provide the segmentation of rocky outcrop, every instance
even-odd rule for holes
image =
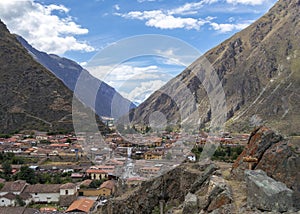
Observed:
[[[296,209],[300,211],[300,204],[299,206],[300,196],[300,175],[299,170],[300,162],[299,139],[295,138],[296,139],[291,138],[285,139],[280,135],[269,129],[265,127],[261,127],[253,131],[246,146],[244,150],[238,158],[233,165],[232,170],[234,177],[238,179],[243,180],[243,176],[244,170],[248,168],[247,163],[243,162],[243,158],[249,156],[257,158],[257,163],[253,163],[252,169],[260,169],[266,172],[268,176],[287,185],[287,187],[293,190],[292,200]]]
[[[179,204],[185,204],[181,207],[187,210],[191,210],[191,207],[196,208],[198,202],[190,191],[191,187],[197,180],[200,177],[204,174],[205,169],[209,167],[216,169],[216,166],[211,167],[211,163],[204,163],[197,164],[189,163],[185,163],[161,176],[149,181],[143,182],[139,188],[133,191],[124,193],[118,197],[117,197],[112,200],[98,212],[103,214],[110,213],[141,213],[145,214],[150,213],[155,209],[159,209],[159,205],[160,201],[164,201],[166,207],[175,207]],[[213,174],[214,170],[210,170],[210,175],[206,177],[209,178]]]
[[[196,195],[191,193],[188,193],[185,197],[185,199],[183,207],[183,213],[196,214],[198,213],[198,199]]]
[[[226,182],[222,177],[214,175],[212,175],[209,179],[205,181],[195,194],[198,196],[199,205],[198,208],[198,212],[203,213],[209,213],[215,210],[222,212],[223,209],[227,209],[225,208],[232,206],[230,205],[233,201],[231,190],[227,183]]]
[[[217,170],[217,169],[216,165],[212,164],[210,165],[204,170],[203,174],[200,175],[197,179],[192,185],[190,191],[192,193],[194,193],[199,190],[205,181],[211,176],[213,172]]]
[[[245,177],[247,188],[247,202],[248,206],[256,208],[263,211],[269,211],[280,212],[293,211],[293,204],[292,195],[293,191],[287,187],[284,183],[275,181],[275,180],[267,176],[265,172],[261,170],[245,170]]]
[[[252,132],[250,136],[247,144],[243,151],[234,163],[232,167],[232,169],[233,173],[241,179],[243,179],[243,173],[245,169],[248,169],[248,163],[247,163],[242,160],[246,157],[250,157],[257,158],[258,162],[261,160],[264,154],[272,145],[277,143],[283,139],[282,135],[277,134],[272,130],[266,127],[259,127]],[[253,170],[256,166],[256,164],[253,164]]]
[[[294,207],[298,210],[300,210],[300,174],[299,170],[300,162],[300,156],[299,158],[300,151],[297,151],[297,146],[299,146],[300,142],[293,142],[293,139],[289,139],[291,140],[282,141],[275,144],[268,149],[264,154],[262,158],[257,165],[255,169],[261,169],[265,171],[270,176],[276,180],[285,183],[290,189],[294,190],[293,195],[293,199]]]

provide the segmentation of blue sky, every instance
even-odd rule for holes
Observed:
[[[0,17],[7,25],[10,31],[22,36],[37,49],[49,53],[54,53],[71,59],[89,68],[89,63],[98,53],[116,43],[120,40],[139,35],[150,34],[155,34],[177,38],[190,45],[199,51],[199,55],[205,52],[244,28],[260,17],[277,1],[275,0],[173,0],[39,0],[0,0]],[[185,62],[165,63],[169,60],[161,60],[169,55],[165,54],[162,56],[147,56],[133,57],[117,65],[98,64],[101,69],[115,68],[111,77],[105,77],[94,68],[91,73],[99,78],[103,79],[117,89],[125,96],[139,103],[171,78],[181,72],[186,64]],[[175,56],[175,48],[170,45],[160,51]],[[122,76],[130,76],[130,80],[125,83],[120,80]],[[145,75],[145,79],[141,78],[145,73],[156,74],[156,78]]]

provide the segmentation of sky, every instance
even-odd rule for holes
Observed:
[[[41,51],[55,54],[76,61],[98,78],[106,82],[117,89],[122,95],[139,104],[173,77],[177,75],[188,65],[204,53],[252,23],[268,11],[271,6],[275,4],[276,0],[129,0],[0,0],[0,18],[12,33],[18,34],[25,38],[32,46]],[[139,48],[138,52],[131,51]]]

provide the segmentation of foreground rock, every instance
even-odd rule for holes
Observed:
[[[198,199],[196,195],[191,193],[188,193],[185,198],[183,210],[183,213],[196,214],[198,210]]]
[[[215,165],[210,162],[196,164],[186,163],[181,165],[161,176],[151,180],[143,182],[141,186],[134,190],[126,192],[110,201],[107,205],[102,207],[98,212],[104,214],[113,213],[117,214],[124,213],[136,213],[151,214],[153,210],[159,210],[160,201],[165,201],[165,213],[167,208],[174,208],[181,204],[181,211],[185,205],[185,210],[193,210],[198,206],[194,196],[190,194],[190,190],[194,183],[201,177],[209,178],[217,168]],[[205,170],[207,169],[213,169],[211,170]]]
[[[261,160],[265,152],[273,145],[283,140],[283,137],[266,127],[260,127],[253,131],[251,134],[247,144],[244,150],[237,159],[233,165],[232,170],[233,174],[238,178],[243,179],[244,176],[243,173],[245,169],[248,169],[248,163],[244,162],[243,163],[243,158],[247,157],[251,156],[249,157],[257,158],[258,162]],[[255,168],[257,164],[252,165],[252,169],[256,169]]]
[[[278,182],[271,178],[267,176],[265,172],[261,170],[254,170],[256,171],[249,170],[245,170],[245,177],[247,188],[247,202],[248,206],[256,208],[260,210],[267,211],[282,212],[293,211],[293,206],[292,197],[293,191],[284,184],[282,182]]]
[[[280,135],[266,127],[260,127],[253,132],[250,136],[248,143],[244,150],[238,158],[233,165],[232,169],[232,173],[236,179],[243,180],[244,178],[243,173],[248,167],[247,163],[243,162],[243,158],[250,156],[257,159],[257,163],[253,163],[252,169],[260,169],[266,172],[268,176],[287,185],[287,187],[294,191],[292,196],[293,206],[298,210],[300,210],[300,176],[299,169],[300,163],[299,138],[291,138],[285,139]]]

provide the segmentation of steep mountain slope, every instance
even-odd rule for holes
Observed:
[[[87,70],[83,69],[80,65],[73,61],[65,58],[62,58],[56,55],[44,53],[39,51],[34,48],[25,40],[19,36],[17,37],[20,42],[36,60],[48,69],[60,79],[64,82],[67,87],[73,91],[74,91],[77,81],[80,75],[81,83],[86,85],[83,92],[82,91],[76,95],[87,105],[91,107],[95,106],[95,110],[98,115],[105,116],[109,116],[117,118],[127,113],[131,109],[136,106],[128,100],[123,97],[113,88],[104,82],[101,81],[92,76]],[[111,104],[118,106],[118,111],[111,111]],[[97,95],[95,99],[91,98],[93,95],[93,91],[98,91]]]
[[[38,63],[29,55],[27,51],[18,41],[14,35],[10,34],[4,23],[0,22],[0,110],[0,133],[6,133],[18,130],[30,129],[45,130],[62,130],[69,131],[73,130],[72,111],[72,104],[73,94],[67,87],[48,70]],[[80,113],[80,117],[85,118],[96,117],[93,112],[82,105],[79,101],[75,99],[76,109],[73,109],[73,113]],[[103,129],[104,127],[100,122],[99,124]]]
[[[300,83],[300,0],[279,0],[270,11],[254,23],[245,29],[206,53],[181,73],[152,95],[136,109],[129,114],[133,123],[148,123],[149,116],[153,112],[158,111],[162,112],[170,123],[180,123],[184,121],[189,121],[200,125],[208,122],[212,119],[210,101],[207,95],[210,91],[210,85],[206,86],[206,90],[198,77],[203,75],[204,65],[206,59],[210,62],[219,77],[224,90],[226,101],[227,129],[234,131],[247,131],[258,124],[264,124],[279,130],[285,134],[294,134],[299,132],[300,120],[300,97],[299,93]],[[184,94],[185,87],[189,89],[194,95],[194,100]],[[186,103],[181,112],[178,111],[178,103]],[[204,81],[209,82],[206,75]],[[176,103],[172,97],[177,97]],[[197,105],[191,105],[195,100]]]

